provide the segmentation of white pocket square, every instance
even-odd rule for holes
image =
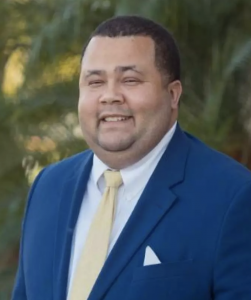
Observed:
[[[154,265],[158,264],[162,264],[161,263],[157,256],[152,249],[148,246],[146,248],[144,262],[144,266]]]

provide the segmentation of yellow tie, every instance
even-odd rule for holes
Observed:
[[[122,183],[122,178],[120,172],[116,171],[108,171],[110,170],[104,172],[106,187],[100,204],[92,222],[83,251],[81,254],[74,276],[72,286],[70,293],[70,300],[87,300],[94,284],[102,268],[106,259],[109,245],[110,234],[113,222],[115,202],[115,198],[119,187]]]

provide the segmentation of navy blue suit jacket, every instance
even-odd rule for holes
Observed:
[[[190,135],[185,133],[178,127],[170,144],[161,159],[147,185],[138,203],[109,256],[98,278],[90,295],[89,300],[197,300],[251,300],[251,176],[248,170],[233,160],[211,149]],[[12,300],[66,300],[66,295],[69,263],[70,259],[72,238],[79,211],[91,169],[93,153],[89,150],[45,168],[38,176],[30,192],[23,227],[19,265]],[[150,246],[159,258],[162,264],[143,267],[146,246]]]

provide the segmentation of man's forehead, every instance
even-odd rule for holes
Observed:
[[[154,44],[153,40],[149,37],[139,36],[113,37],[108,37],[94,36],[90,41],[86,49],[83,59],[88,58],[95,56],[99,56],[113,54],[126,54],[130,55],[134,54],[135,55],[145,53],[145,54],[150,53],[154,53]]]
[[[151,38],[138,36],[126,37],[117,37],[113,38],[107,37],[101,37],[97,36],[92,39],[87,47],[84,55],[82,61],[82,68],[86,70],[89,69],[97,69],[110,68],[114,69],[120,66],[135,66],[136,69],[141,69],[147,62],[148,65],[151,60],[154,64],[155,58],[154,44]]]

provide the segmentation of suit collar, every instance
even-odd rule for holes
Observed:
[[[178,126],[172,140],[163,155],[148,183],[133,212],[119,237],[106,262],[98,278],[90,295],[89,300],[101,300],[105,295],[116,279],[126,266],[132,257],[138,249],[177,200],[177,196],[173,192],[171,188],[176,185],[182,182],[184,178],[186,163],[189,151],[189,140]]]
[[[72,242],[74,230],[85,191],[92,166],[93,156],[93,152],[89,151],[80,156],[78,163],[68,179],[64,181],[62,192],[60,196],[61,200],[59,206],[59,211],[57,229],[54,258],[54,265],[53,269],[54,275],[54,299],[58,300],[67,299],[67,292],[68,276]]]
[[[172,192],[171,188],[184,180],[185,167],[189,150],[189,141],[178,125],[172,139],[150,179],[131,216],[109,256],[98,278],[89,298],[91,300],[99,300],[103,298],[117,277],[126,266],[139,247],[151,233],[164,216],[171,208],[177,199],[176,195]],[[93,154],[90,150],[84,156],[80,156],[79,163],[71,177],[64,182],[59,209],[57,233],[55,248],[53,273],[54,271],[54,299],[59,300],[66,299],[69,267],[72,241],[74,230],[92,166]]]

